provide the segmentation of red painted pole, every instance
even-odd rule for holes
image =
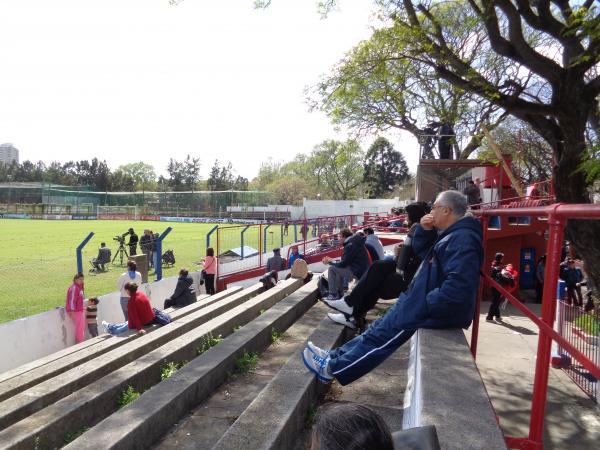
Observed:
[[[542,448],[544,419],[547,396],[547,392],[552,338],[540,328],[533,392],[530,423],[529,439],[537,444]],[[552,328],[555,313],[556,289],[558,280],[560,260],[563,241],[565,222],[552,211],[549,215],[548,223],[549,227],[549,240],[547,250],[547,257],[542,305],[542,321]],[[555,204],[554,211],[559,206]]]
[[[474,359],[476,359],[478,340],[479,326],[481,303],[483,296],[485,285],[485,278],[480,276],[480,281],[476,303],[475,313],[472,326],[471,343],[471,352]],[[484,274],[486,270],[487,252],[487,231],[489,220],[490,219],[486,216],[481,217],[481,222],[483,229],[483,245],[484,255],[481,270]]]

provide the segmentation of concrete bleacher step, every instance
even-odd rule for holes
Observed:
[[[168,326],[160,327],[153,332],[135,339],[127,339],[126,343],[93,359],[70,369],[18,393],[0,403],[0,430],[83,387],[90,383],[153,350],[173,339],[208,321],[234,307],[239,305],[260,292],[263,288],[258,284],[253,286],[203,308],[197,309],[191,313],[183,316],[179,316]],[[196,304],[185,307],[192,308]]]
[[[98,380],[0,432],[0,442],[7,444],[3,447],[14,449],[32,448],[35,442],[44,447],[52,448],[63,443],[64,438],[69,432],[93,425],[116,410],[118,397],[129,385],[139,391],[143,391],[160,382],[162,368],[169,362],[180,362],[184,360],[191,360],[198,355],[198,349],[209,334],[215,336],[220,334],[225,336],[231,333],[235,327],[243,325],[258,316],[262,310],[270,307],[302,285],[301,280],[291,280],[279,284],[274,288],[224,312],[211,320],[166,343],[160,347]]]
[[[134,331],[129,334],[118,338],[105,334],[70,347],[4,373],[0,385],[0,402],[35,385],[69,370],[90,360],[98,357],[127,343],[136,338],[137,334]],[[207,307],[228,297],[242,290],[242,288],[236,286],[213,296],[206,298],[186,307],[175,310],[168,309],[174,321],[175,320]],[[156,326],[147,328],[148,333],[155,330]],[[255,289],[260,290],[260,285],[256,284]]]
[[[137,400],[116,412],[96,425],[66,447],[66,449],[145,449],[154,443],[193,408],[206,398],[227,379],[228,373],[233,372],[236,359],[242,356],[245,351],[251,352],[266,348],[270,343],[272,330],[286,330],[315,303],[317,293],[315,280],[305,285],[276,304],[208,351],[195,358],[169,378],[159,383],[140,396]],[[292,282],[303,284],[300,279]]]
[[[202,402],[163,437],[161,441],[151,448],[154,450],[172,450],[184,448],[188,450],[210,450],[227,431],[231,425],[248,407],[293,355],[300,357],[300,353],[306,344],[306,340],[330,310],[330,309],[320,302],[313,306],[288,329],[280,340],[268,347],[260,356],[257,366],[247,373],[235,374],[215,390],[206,400]]]
[[[304,427],[309,409],[316,403],[319,396],[327,390],[328,386],[320,383],[312,373],[307,370],[298,351],[293,353],[278,373],[241,415],[237,419],[213,448],[213,450],[252,449],[289,449],[293,447],[296,437]],[[354,334],[349,328],[335,325],[325,316],[303,344],[303,349],[309,339],[319,347],[329,349],[339,346]]]

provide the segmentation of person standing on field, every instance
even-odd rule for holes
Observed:
[[[85,331],[86,321],[83,304],[84,304],[84,275],[81,273],[77,273],[73,279],[73,284],[68,289],[66,297],[66,304],[65,309],[75,326],[75,335],[77,343],[83,342],[85,338]]]
[[[128,310],[127,305],[129,301],[130,295],[128,291],[125,288],[126,283],[131,282],[135,282],[139,286],[142,282],[141,274],[137,270],[137,264],[133,261],[127,261],[128,270],[121,275],[117,281],[117,287],[120,292],[120,302],[123,313],[126,321],[128,318]]]

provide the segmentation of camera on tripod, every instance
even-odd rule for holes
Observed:
[[[120,245],[124,245],[125,241],[125,237],[123,236],[115,236],[114,238],[113,236],[113,240],[119,242]]]

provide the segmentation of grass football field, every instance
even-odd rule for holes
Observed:
[[[215,224],[99,220],[95,221],[69,221],[0,219],[0,237],[2,244],[0,251],[0,323],[35,314],[64,305],[66,292],[77,270],[76,257],[76,248],[90,232],[96,233],[83,250],[83,266],[85,277],[85,297],[99,296],[116,290],[116,280],[125,269],[116,260],[107,273],[89,274],[90,260],[96,256],[101,242],[105,242],[114,254],[119,245],[112,237],[125,233],[132,226],[140,238],[145,227],[161,234],[169,225],[173,229],[163,242],[163,251],[173,249],[177,264],[171,268],[163,268],[163,278],[175,275],[182,266],[192,270],[199,269],[194,263],[205,256],[206,236]],[[220,251],[240,246],[240,233],[245,227],[220,224]],[[272,226],[267,231],[267,250],[281,245],[281,226]],[[258,249],[259,226],[247,228],[244,234],[244,244]],[[289,234],[285,239],[286,245],[294,239],[292,226]],[[211,237],[211,246],[217,248],[217,232]],[[148,280],[153,281],[156,276],[150,275]]]

